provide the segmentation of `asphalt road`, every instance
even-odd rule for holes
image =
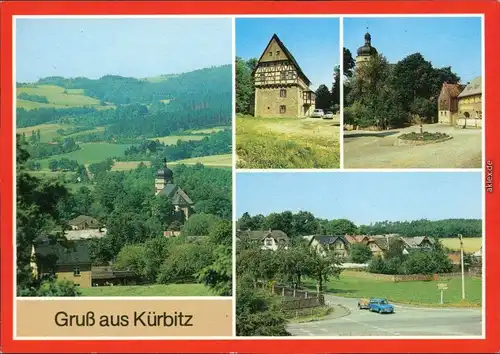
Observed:
[[[442,309],[409,307],[395,305],[395,314],[382,314],[372,313],[367,310],[358,310],[357,305],[357,299],[342,298],[328,295],[324,299],[332,304],[340,304],[347,308],[351,311],[349,315],[339,318],[326,317],[324,320],[311,322],[290,324],[287,330],[294,336],[422,336],[480,336],[482,329],[482,315],[480,309]]]

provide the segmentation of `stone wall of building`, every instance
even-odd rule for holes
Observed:
[[[301,117],[300,110],[300,103],[302,99],[299,95],[300,89],[296,86],[286,88],[286,97],[280,97],[280,90],[285,88],[276,87],[256,88],[255,95],[255,116],[268,118],[275,117],[295,117],[293,118]],[[285,106],[286,109],[284,113],[280,113],[280,106]]]

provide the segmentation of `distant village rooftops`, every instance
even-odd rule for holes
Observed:
[[[287,234],[280,230],[269,230],[261,231],[263,230],[249,231],[251,230],[243,231],[239,230],[238,232],[237,230],[237,237],[241,239],[258,240],[263,240],[270,237],[275,239],[278,240],[288,240],[288,238]]]

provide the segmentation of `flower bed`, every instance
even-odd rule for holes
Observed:
[[[403,134],[398,136],[398,140],[399,144],[403,144],[422,145],[426,144],[442,142],[453,138],[447,134],[438,132],[434,133],[428,132],[419,133],[415,132]]]

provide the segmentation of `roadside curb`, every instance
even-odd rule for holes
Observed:
[[[335,304],[332,306],[334,309],[334,311],[331,317],[328,317],[328,319],[336,319],[345,317],[351,314],[351,310],[347,307],[343,305],[339,304]]]

